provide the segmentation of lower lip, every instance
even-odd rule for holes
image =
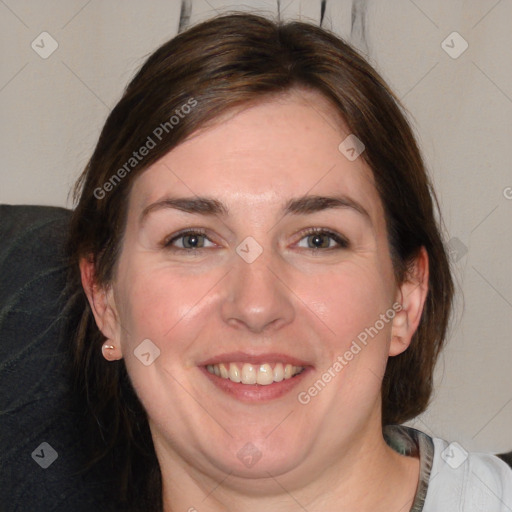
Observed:
[[[293,377],[267,385],[250,385],[234,382],[229,379],[225,379],[212,374],[204,367],[199,367],[208,379],[222,391],[243,402],[252,403],[267,402],[281,397],[290,392],[302,382],[311,369],[310,367],[306,367],[301,373]]]

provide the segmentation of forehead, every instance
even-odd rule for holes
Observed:
[[[319,93],[299,90],[264,101],[221,117],[213,125],[198,131],[137,177],[131,195],[132,206],[139,210],[166,195],[197,196],[213,196],[229,206],[230,211],[247,210],[248,205],[281,205],[284,199],[310,194],[320,195],[345,194],[364,204],[372,216],[381,216],[380,200],[374,186],[372,172],[361,157],[350,162],[339,149],[339,145],[350,133],[331,103]]]

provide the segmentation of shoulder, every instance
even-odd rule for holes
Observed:
[[[432,512],[442,510],[449,510],[453,512],[503,512],[512,510],[512,469],[502,460],[495,455],[469,452],[456,442],[450,443],[440,438],[433,438],[433,457],[428,488],[424,505],[423,512]]]

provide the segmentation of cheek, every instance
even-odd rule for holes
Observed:
[[[304,301],[322,321],[316,324],[326,325],[321,338],[323,355],[318,374],[301,390],[311,399],[320,416],[324,414],[332,419],[332,431],[337,431],[341,428],[353,428],[352,422],[359,418],[366,418],[378,403],[382,379],[387,363],[391,331],[393,295],[393,282],[368,258],[347,264],[326,274],[316,275],[313,282],[303,283],[302,294],[308,298]],[[346,414],[347,410],[353,411],[351,415]],[[319,399],[314,398],[318,393]]]
[[[302,287],[302,295],[308,298],[304,301],[334,336],[341,348],[355,338],[366,329],[374,325],[379,319],[392,305],[392,288],[375,266],[369,265],[365,262],[351,262],[336,270],[322,275],[316,275],[314,280],[305,282]]]
[[[204,326],[198,317],[203,303],[201,299],[212,286],[208,277],[196,279],[182,276],[170,270],[144,264],[131,257],[121,266],[118,276],[116,302],[122,326],[121,332],[123,356],[129,376],[139,398],[152,418],[160,418],[166,425],[173,419],[166,416],[173,410],[179,409],[181,403],[187,403],[187,395],[183,393],[180,383],[186,382],[190,366],[187,358],[189,347],[200,334]],[[146,366],[141,358],[144,353],[139,347],[147,346],[147,339],[157,347],[157,356],[153,363]],[[169,411],[160,410],[161,405],[167,403]],[[149,345],[150,357],[153,358],[153,346]],[[123,275],[123,268],[127,270]]]
[[[123,277],[118,280],[118,295],[116,301],[122,326],[123,347],[131,351],[145,339],[150,339],[158,346],[163,355],[173,353],[173,361],[200,332],[202,327],[199,316],[207,305],[213,293],[214,287],[219,278],[211,272],[198,275],[186,275],[162,265],[150,265],[134,258],[120,266],[119,276],[123,276],[121,269],[127,269]]]

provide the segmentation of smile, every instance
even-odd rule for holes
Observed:
[[[259,385],[264,386],[290,379],[304,370],[304,366],[296,366],[291,364],[277,363],[268,363],[258,364],[230,362],[231,363],[210,364],[206,366],[207,372],[223,379],[227,379],[235,383],[239,383],[247,385]]]
[[[238,351],[236,352],[226,352],[198,362],[197,366],[217,389],[241,402],[250,403],[265,403],[285,396],[292,392],[309,375],[314,372],[314,368],[311,364],[310,359],[300,359],[289,354],[281,353],[259,353]]]

